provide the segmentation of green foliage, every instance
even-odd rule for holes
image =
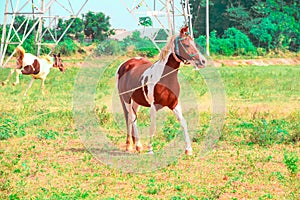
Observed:
[[[63,42],[62,42],[58,44],[55,48],[55,52],[58,52],[64,55],[71,55],[75,53],[79,50],[79,48],[75,42],[70,38],[65,39]]]
[[[58,23],[56,29],[57,34],[57,38],[60,38],[70,23],[71,25],[66,33],[61,40],[62,41],[69,37],[74,37],[80,41],[83,41],[84,36],[83,32],[84,28],[84,24],[82,19],[78,18],[71,18],[66,20],[60,19],[59,18]],[[50,34],[48,38],[51,39],[50,36],[51,38]]]
[[[249,144],[258,144],[262,146],[276,144],[284,144],[293,143],[296,136],[298,135],[295,133],[290,134],[289,130],[293,127],[290,127],[288,122],[285,120],[272,120],[268,121],[264,119],[261,119],[257,120],[252,120],[247,122],[243,122],[238,125],[237,128],[238,134],[243,136]]]
[[[298,171],[298,166],[297,164],[299,160],[298,156],[294,153],[290,153],[284,152],[284,159],[283,161],[287,168],[291,176],[296,176],[296,175]]]
[[[88,13],[84,14],[83,13],[84,32],[86,36],[92,38],[93,41],[102,41],[106,39],[107,37],[113,33],[111,29],[110,31],[110,25],[109,21],[110,17],[107,16],[103,13],[102,12],[96,13],[89,11]]]
[[[226,41],[227,40],[232,44],[236,54],[240,55],[244,55],[247,53],[251,52],[251,53],[255,52],[255,48],[250,40],[246,34],[235,28],[228,28],[224,33],[223,37]]]
[[[131,34],[133,35],[126,37],[128,38],[123,39],[122,44],[124,50],[125,50],[129,47],[134,47],[135,51],[137,51],[140,56],[144,56],[153,57],[153,56],[158,54],[158,50],[157,49],[154,45],[151,40],[145,37],[141,38],[141,33],[138,31],[136,31]]]
[[[8,139],[13,136],[15,136],[20,137],[25,135],[26,134],[25,130],[25,126],[24,125],[20,125],[18,121],[14,118],[6,118],[0,117],[0,140],[4,140]]]
[[[113,123],[112,122],[112,114],[109,112],[107,110],[108,107],[107,106],[103,106],[101,109],[97,108],[96,110],[98,118],[99,116],[99,121],[101,126],[105,125]]]
[[[55,138],[59,135],[58,132],[51,130],[48,131],[44,130],[40,130],[38,133],[38,138],[41,139],[47,139],[45,140],[53,139],[57,139]]]
[[[266,0],[259,0],[241,1],[243,0],[231,1],[215,0],[214,2],[210,1],[210,29],[217,31],[219,37],[224,34],[229,27],[234,27],[247,34],[253,44],[257,47],[264,48],[268,50],[288,50],[298,52],[300,44],[299,4],[300,3],[294,0],[288,1]],[[191,11],[194,17],[194,22],[195,36],[198,37],[205,34],[205,20],[199,20],[201,19],[205,19],[205,10],[206,8],[205,1],[191,0]],[[228,55],[231,51],[225,51]]]
[[[139,19],[139,23],[143,26],[147,27],[148,26],[152,26],[153,25],[152,21],[150,17],[140,17]]]
[[[122,47],[120,42],[113,40],[105,40],[97,45],[97,47],[95,51],[97,56],[106,55],[118,55],[122,51]]]
[[[147,47],[149,48],[145,48],[138,50],[137,50],[139,55],[143,57],[150,57],[150,58],[155,56],[158,55],[159,51],[157,48],[153,47]]]
[[[256,54],[256,50],[254,46],[246,34],[235,28],[230,28],[225,31],[225,33],[221,36],[223,37],[218,37],[216,31],[212,31],[210,34],[210,52],[214,54],[218,54],[228,56],[237,55],[241,55]],[[206,47],[206,37],[204,36],[200,36],[195,40],[197,44],[203,47]]]
[[[126,48],[134,48],[135,53],[142,57],[146,56],[149,57],[153,57],[159,53],[158,49],[157,49],[149,39],[145,37],[143,38],[142,39],[141,34],[139,31],[135,31],[131,36],[129,36],[121,41],[111,40],[106,40],[99,43],[95,51],[96,55],[100,56],[103,55],[119,55],[123,52],[125,52],[129,49]]]
[[[180,132],[181,128],[180,124],[177,119],[173,116],[168,116],[166,121],[163,122],[164,126],[163,127],[163,134],[166,139],[167,142],[169,142],[175,138]]]
[[[141,34],[139,31],[134,31],[131,36],[128,37],[123,40],[123,46],[126,47],[133,46],[137,49],[135,50],[141,50],[147,48],[154,47],[154,46],[150,39],[143,37],[142,39]]]

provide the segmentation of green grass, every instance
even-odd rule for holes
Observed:
[[[8,85],[0,88],[0,199],[151,199],[298,199],[300,190],[299,179],[299,166],[300,114],[299,110],[300,92],[300,66],[250,66],[246,67],[223,67],[217,69],[221,75],[226,92],[226,117],[220,140],[209,154],[203,157],[195,155],[200,152],[210,121],[210,93],[201,75],[190,67],[183,67],[179,76],[183,87],[182,93],[189,104],[198,101],[200,111],[194,112],[183,105],[185,117],[190,125],[200,117],[200,122],[190,126],[193,139],[194,156],[188,157],[183,155],[162,169],[144,174],[126,173],[100,162],[88,152],[80,140],[72,111],[73,86],[80,68],[71,67],[63,74],[53,68],[45,83],[45,96],[40,93],[40,81],[36,79],[26,98],[22,96],[31,78],[23,75],[18,86]],[[95,114],[98,118],[99,127],[107,130],[107,136],[115,145],[124,149],[126,136],[125,125],[121,110],[117,105],[118,99],[116,92],[114,75],[116,68],[122,61],[117,61],[104,72],[96,87],[95,104]],[[158,114],[157,129],[153,144],[156,152],[177,137],[182,137],[180,126],[170,111],[163,110]],[[147,145],[147,138],[149,130],[149,110],[143,107],[138,114],[138,124],[141,131],[143,145]],[[8,69],[0,69],[0,81],[5,79],[9,71]],[[192,89],[194,97],[188,94]]]

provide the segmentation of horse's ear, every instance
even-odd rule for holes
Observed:
[[[185,26],[182,28],[181,27],[180,34],[182,36],[184,36],[187,32],[188,34],[188,31],[189,27],[187,25]]]
[[[60,53],[59,52],[57,56],[60,57]]]
[[[53,57],[56,58],[56,54],[53,54]]]

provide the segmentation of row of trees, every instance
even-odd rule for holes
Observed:
[[[299,0],[246,0],[248,1],[240,0],[215,0],[210,2],[210,30],[213,30],[217,37],[222,38],[224,37],[225,32],[232,28],[234,28],[246,34],[255,47],[267,49],[267,51],[279,49],[281,50],[286,49],[292,51],[299,51],[300,41],[300,26],[299,19],[300,15],[299,10]],[[205,34],[205,18],[206,0],[190,0],[191,6],[191,12],[194,17],[193,21],[194,25],[195,36],[198,37]]]
[[[210,2],[210,41],[211,53],[216,54],[229,55],[262,55],[269,51],[283,51],[287,50],[296,52],[300,52],[299,0],[250,0],[246,1],[240,0],[215,0]],[[109,35],[114,34],[109,21],[111,18],[103,13],[95,13],[91,11],[82,15],[82,18],[75,18],[67,33],[62,39],[60,44],[57,49],[66,54],[70,54],[78,50],[74,43],[74,39],[83,42],[85,37],[93,41],[104,41]],[[194,34],[197,42],[200,46],[205,47],[205,12],[206,0],[190,0],[194,27]],[[136,35],[123,41],[121,45],[116,45],[115,42],[105,42],[104,47],[99,47],[98,52],[105,52],[104,49],[109,48],[109,45],[114,45],[113,49],[124,49],[125,44],[130,43],[129,39],[140,41],[135,44],[140,44],[143,42],[148,44],[149,40],[141,41],[145,38]],[[61,36],[73,19],[62,20],[61,18],[55,28],[54,26],[52,32],[56,32],[58,39]],[[24,45],[26,50],[30,52],[35,52],[34,38],[34,34],[29,36]],[[15,21],[14,27],[19,27],[24,20],[24,16],[18,16]],[[45,34],[44,38],[46,43],[53,36]],[[34,20],[29,20],[29,26],[33,24]],[[162,33],[156,37],[165,37]],[[25,31],[20,29],[21,34]],[[13,51],[13,47],[8,52]]]

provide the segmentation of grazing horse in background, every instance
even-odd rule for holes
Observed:
[[[35,79],[41,79],[41,89],[43,93],[44,87],[44,82],[46,78],[50,71],[51,66],[52,67],[59,68],[60,71],[63,72],[65,71],[60,55],[61,54],[55,55],[54,53],[53,57],[48,56],[42,57],[38,57],[29,53],[25,53],[25,50],[20,46],[16,48],[17,61],[15,69],[12,69],[6,80],[2,82],[2,86],[6,85],[10,78],[13,73],[16,72],[16,82],[13,83],[14,86],[18,84],[19,84],[19,75],[22,74],[26,75],[30,75],[33,77],[32,78],[24,94],[24,96],[25,96],[32,85]]]
[[[127,129],[126,151],[131,150],[131,138],[136,146],[136,150],[140,152],[142,148],[136,123],[138,107],[141,106],[150,107],[150,120],[151,118],[150,130],[149,153],[153,153],[152,140],[156,127],[156,112],[160,109],[166,106],[173,111],[177,118],[180,122],[184,132],[186,145],[185,153],[188,155],[192,155],[192,150],[191,141],[188,133],[187,124],[182,114],[181,107],[179,101],[180,86],[178,80],[178,72],[181,62],[188,62],[192,64],[197,68],[203,68],[206,64],[206,60],[204,56],[200,54],[195,45],[194,41],[188,33],[188,27],[185,27],[180,30],[180,34],[177,36],[172,36],[160,54],[160,59],[156,62],[154,64],[144,58],[132,58],[121,64],[116,73],[117,84],[118,90],[126,121]]]

